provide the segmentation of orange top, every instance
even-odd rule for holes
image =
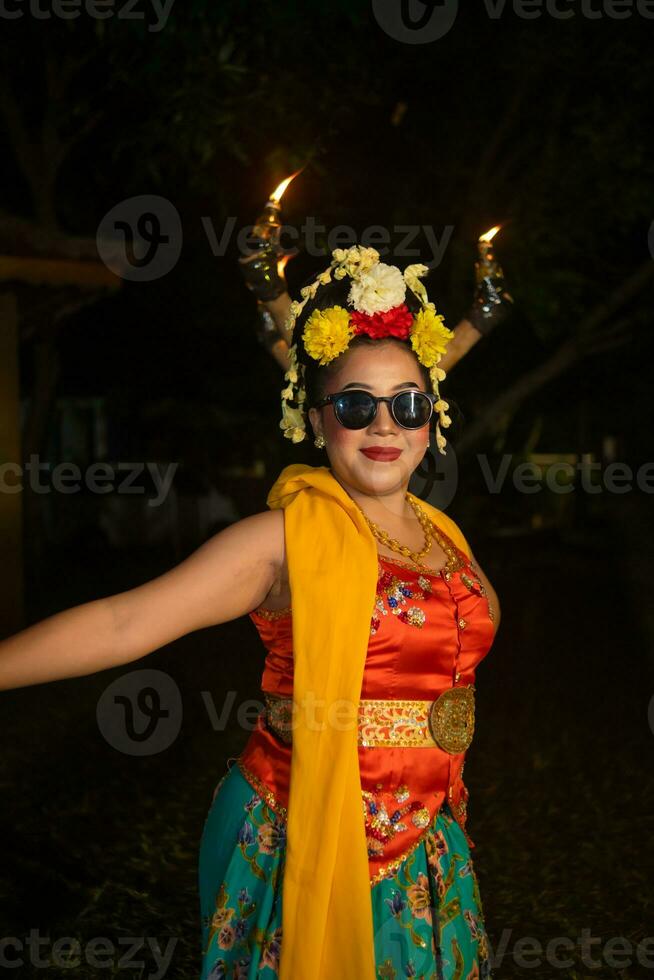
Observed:
[[[492,611],[473,562],[439,527],[439,531],[457,553],[457,566],[454,571],[427,572],[401,560],[379,555],[376,596],[370,619],[370,633],[360,699],[411,699],[432,701],[450,687],[474,684],[476,667],[489,651],[494,637]],[[371,885],[386,877],[392,877],[408,853],[417,845],[446,798],[471,847],[475,846],[465,831],[468,793],[462,779],[465,752],[453,755],[438,747],[388,747],[359,745],[358,749],[363,811],[365,815]],[[263,711],[237,763],[246,779],[274,811],[285,818],[288,805],[292,747],[267,728]],[[267,650],[261,685],[262,691],[292,698],[293,688],[292,608],[272,612],[259,608],[249,613]],[[391,821],[373,819],[385,810]],[[329,801],[325,801],[325,818],[329,819]]]

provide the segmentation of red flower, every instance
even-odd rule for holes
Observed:
[[[413,315],[408,309],[405,303],[383,313],[367,314],[355,311],[350,314],[350,320],[354,327],[355,335],[364,333],[373,338],[377,339],[388,336],[392,336],[401,339],[408,339],[411,325],[413,321]]]

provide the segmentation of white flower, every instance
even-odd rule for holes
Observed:
[[[384,263],[377,263],[367,272],[359,277],[353,282],[347,299],[357,311],[369,314],[380,312],[385,312],[403,303],[406,293],[406,285],[401,272],[397,267],[388,265]]]
[[[332,253],[332,266],[336,266],[334,275],[336,279],[342,279],[346,274],[353,278],[357,278],[377,264],[379,260],[379,253],[375,248],[355,245],[346,250],[342,249],[335,249]]]

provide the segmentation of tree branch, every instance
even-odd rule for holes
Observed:
[[[648,261],[611,293],[607,300],[597,305],[580,324],[576,333],[565,340],[549,358],[517,379],[514,383],[492,402],[486,410],[468,426],[457,443],[456,449],[459,455],[465,455],[477,442],[503,415],[512,414],[526,398],[566,371],[580,359],[620,346],[627,338],[622,339],[626,327],[631,321],[627,318],[609,325],[605,330],[599,330],[600,326],[620,308],[645,288],[654,277],[654,262]]]

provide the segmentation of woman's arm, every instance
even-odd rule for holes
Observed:
[[[448,344],[445,352],[438,364],[445,372],[449,372],[468,352],[478,341],[482,339],[482,335],[467,319],[463,319],[453,328],[454,336]]]
[[[185,560],[165,574],[133,589],[67,609],[29,627],[0,642],[0,690],[14,688],[89,674],[134,661],[192,631],[235,619],[257,607],[265,599],[277,576],[283,560],[284,538],[283,510],[261,512],[231,525],[212,537]]]
[[[486,590],[490,608],[493,614],[494,630],[494,634],[496,634],[501,620],[501,609],[499,599],[490,582],[473,554],[471,552],[471,561],[481,580]]]

